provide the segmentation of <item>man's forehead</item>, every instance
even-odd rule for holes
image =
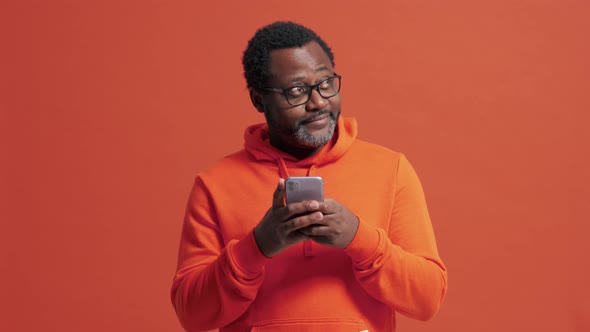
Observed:
[[[301,79],[312,73],[318,73],[332,70],[331,60],[325,51],[314,40],[301,47],[279,49],[271,51],[270,73],[273,78],[292,80]]]

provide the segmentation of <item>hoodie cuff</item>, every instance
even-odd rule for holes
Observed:
[[[249,274],[259,274],[267,262],[271,259],[263,255],[257,245],[252,231],[233,246],[231,252],[235,262],[238,267]]]
[[[380,239],[380,235],[377,229],[371,225],[364,223],[359,217],[359,223],[356,235],[348,246],[343,250],[352,258],[353,262],[357,263],[365,261],[373,257],[375,254],[379,245]]]

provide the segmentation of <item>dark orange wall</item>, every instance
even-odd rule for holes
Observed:
[[[185,203],[195,174],[222,156],[241,147],[244,126],[264,119],[250,106],[241,72],[240,55],[255,29],[276,19],[292,19],[316,29],[334,48],[338,73],[343,75],[343,113],[359,118],[361,137],[406,153],[423,180],[441,253],[449,269],[449,295],[440,313],[428,324],[401,319],[399,331],[590,331],[590,298],[588,253],[590,178],[587,164],[589,153],[590,6],[587,1],[468,1],[319,1],[38,1],[3,1],[0,5],[0,133],[1,137],[0,331],[180,331],[167,294],[176,263],[176,253]]]

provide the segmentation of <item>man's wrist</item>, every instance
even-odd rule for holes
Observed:
[[[254,232],[251,232],[235,244],[231,249],[231,254],[237,264],[241,269],[253,274],[258,273],[270,258],[264,255],[258,246],[258,245],[254,236]]]
[[[254,228],[253,232],[253,236],[256,244],[260,252],[267,258],[271,258],[277,254],[276,250],[277,249],[273,250],[273,243],[269,243],[272,241],[270,237],[265,235],[263,231],[260,228],[260,224]]]

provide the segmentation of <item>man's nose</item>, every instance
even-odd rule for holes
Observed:
[[[325,108],[328,102],[328,100],[321,96],[318,90],[317,89],[313,89],[309,98],[309,100],[306,105],[306,110],[308,111],[312,111]]]

